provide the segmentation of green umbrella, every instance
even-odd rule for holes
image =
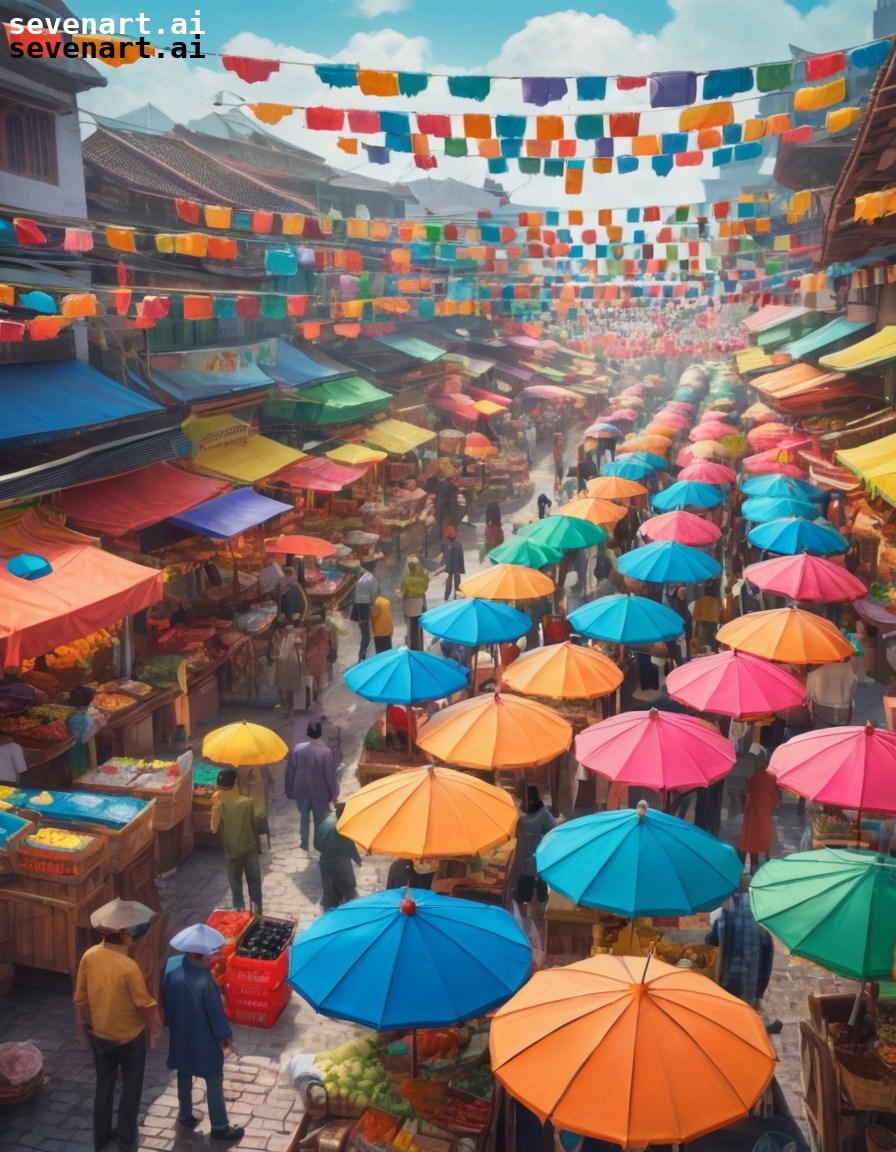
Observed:
[[[557,548],[543,544],[517,534],[488,553],[488,559],[494,563],[514,564],[538,569],[557,564],[563,559],[563,553]]]
[[[757,872],[750,887],[751,907],[756,919],[778,937],[794,955],[809,959],[838,974],[862,981],[891,978],[896,942],[896,859],[866,851],[850,849],[819,849],[769,861]]]
[[[551,515],[520,530],[519,535],[540,545],[545,545],[564,551],[586,548],[601,544],[608,539],[608,534],[604,529],[585,520],[565,516]]]

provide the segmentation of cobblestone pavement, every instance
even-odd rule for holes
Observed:
[[[94,1075],[90,1053],[75,1042],[69,984],[61,980],[56,992],[17,986],[0,1000],[0,1042],[31,1039],[44,1053],[49,1081],[26,1105],[0,1110],[0,1148],[54,1152],[92,1152],[91,1123]],[[289,1057],[297,1053],[314,1053],[337,1045],[358,1032],[355,1026],[320,1017],[295,994],[270,1031],[234,1025],[235,1054],[225,1065],[225,1091],[230,1121],[245,1126],[246,1134],[238,1146],[244,1152],[285,1152],[301,1116],[301,1108],[284,1072]],[[263,888],[265,913],[297,919],[300,932],[318,916],[321,888],[315,855],[299,848],[297,818],[293,804],[282,797],[282,766],[275,774],[271,811],[271,850],[264,843]],[[778,944],[774,972],[763,1009],[769,1017],[783,1020],[783,1032],[773,1040],[781,1063],[777,1075],[795,1116],[802,1122],[798,1021],[805,1016],[806,995],[854,989],[853,985],[810,964],[789,958]],[[202,1080],[194,1085],[194,1111],[202,1118],[199,1128],[190,1134],[178,1128],[175,1077],[166,1067],[166,1034],[149,1055],[141,1116],[141,1148],[186,1152],[219,1146],[209,1139]],[[206,917],[212,909],[231,905],[221,851],[200,848],[174,873],[158,881],[162,902],[171,917],[169,934]],[[339,675],[321,703],[328,716],[342,727],[344,754],[343,795],[357,789],[354,767],[363,737],[380,710],[347,690]],[[278,729],[289,744],[303,737],[307,713],[285,722],[280,712],[252,710],[249,719]],[[358,888],[362,896],[383,886],[390,859],[369,857],[358,871]],[[792,805],[783,806],[778,818],[782,851],[797,850],[803,826]],[[478,570],[479,530],[462,528],[468,572]],[[863,689],[859,711],[880,723],[880,690]],[[536,471],[536,491],[551,492],[552,463],[547,454]],[[214,726],[247,716],[246,708],[224,707]],[[529,519],[529,510],[509,507],[504,521]],[[353,655],[356,632],[342,644],[342,661]],[[441,576],[432,585],[431,602],[438,602],[443,588]],[[404,635],[399,609],[396,613],[396,645]],[[737,837],[736,821],[722,829],[728,840]]]

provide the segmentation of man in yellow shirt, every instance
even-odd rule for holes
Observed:
[[[378,596],[371,606],[371,623],[375,652],[379,653],[391,649],[394,626],[391,604],[390,600],[383,596]]]
[[[116,1138],[121,1152],[135,1152],[138,1147],[138,1114],[142,1095],[147,1039],[151,1048],[161,1032],[157,1002],[150,996],[139,968],[127,951],[138,925],[147,924],[155,913],[141,903],[116,899],[91,914],[91,923],[103,938],[101,943],[87,950],[80,962],[73,999],[76,1011],[76,1029],[79,1042],[89,1042],[93,1052],[97,1077],[93,1120],[95,1148],[98,1152]],[[123,1080],[116,1126],[113,1130],[114,1092],[119,1069]]]

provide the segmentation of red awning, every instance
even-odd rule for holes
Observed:
[[[150,606],[162,598],[162,572],[129,562],[102,550],[95,539],[48,523],[33,509],[17,520],[9,519],[0,526],[0,666],[17,665],[24,659],[46,654],[61,645],[77,640]],[[6,561],[23,553],[37,555],[49,561],[53,572],[37,580],[25,580],[9,573]]]
[[[281,470],[268,478],[268,483],[282,483],[294,488],[322,492],[336,492],[358,480],[366,474],[370,465],[345,465],[323,458],[307,456]]]
[[[480,418],[481,414],[470,397],[465,395],[442,393],[429,397],[429,403],[467,422],[474,423]]]
[[[74,487],[63,492],[60,505],[65,514],[83,528],[114,537],[140,530],[186,511],[229,490],[231,486],[227,481],[211,478],[182,470],[170,464],[162,462],[152,464],[127,474]]]

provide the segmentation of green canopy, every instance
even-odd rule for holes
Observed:
[[[270,416],[297,422],[307,426],[317,426],[347,423],[365,419],[384,412],[392,401],[391,395],[357,376],[322,383],[315,387],[302,391],[300,395],[286,399],[274,399],[265,404],[265,413]]]

